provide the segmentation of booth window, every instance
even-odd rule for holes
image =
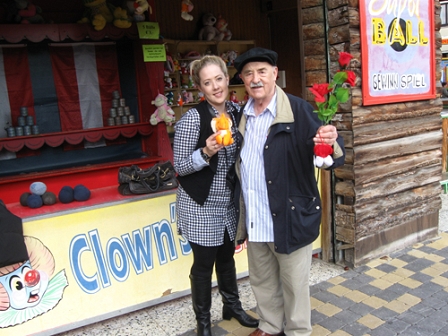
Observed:
[[[40,134],[97,128],[108,126],[110,108],[117,92],[129,108],[137,123],[139,119],[136,78],[133,53],[132,41],[123,39],[115,42],[67,43],[35,43],[27,45],[0,45],[0,69],[5,69],[0,74],[0,138],[6,138],[8,126],[17,126],[17,121],[21,114],[21,107],[27,107],[29,115],[33,117],[34,124],[38,126]],[[25,147],[17,152],[11,152],[3,148],[0,152],[0,177],[32,172],[40,172],[55,169],[78,167],[85,165],[111,162],[145,157],[141,141],[138,135],[132,138],[119,137],[114,140],[102,139],[94,143],[86,141],[78,145],[63,144],[57,147],[43,146],[37,150],[31,150]]]
[[[448,2],[444,2],[446,3],[441,3],[441,12],[440,10],[441,25],[444,26],[448,25],[448,20],[447,16],[448,12],[447,10]]]

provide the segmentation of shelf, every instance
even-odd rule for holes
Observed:
[[[239,55],[255,46],[255,40],[249,40],[212,41],[190,40],[169,40],[163,39],[164,45],[166,43],[167,51],[179,64],[181,68],[172,73],[167,74],[173,79],[172,82],[176,82],[176,87],[163,89],[165,93],[169,92],[173,92],[173,104],[171,107],[175,113],[177,121],[189,108],[198,104],[200,102],[185,103],[181,106],[177,105],[177,100],[182,91],[186,91],[189,95],[193,94],[193,100],[197,99],[198,94],[200,90],[193,87],[183,88],[181,84],[187,85],[189,82],[188,77],[189,73],[182,73],[181,69],[195,59],[185,56],[193,52],[203,55],[210,52],[214,55],[219,56],[229,51],[234,51]],[[235,91],[238,100],[243,101],[247,94],[245,90],[244,84],[234,84],[229,86],[229,91]],[[227,69],[230,81],[235,77],[237,70],[233,65],[227,65]],[[174,132],[169,127],[167,132]],[[240,83],[240,81],[235,81],[235,83]],[[181,65],[180,63],[186,63]]]
[[[40,148],[45,144],[52,147],[60,146],[62,143],[66,142],[72,145],[76,145],[86,140],[92,142],[98,141],[102,138],[109,140],[113,140],[117,138],[121,135],[127,138],[132,138],[138,133],[144,136],[147,136],[151,134],[153,130],[153,126],[148,123],[137,123],[118,126],[110,126],[99,128],[86,129],[74,131],[60,132],[50,133],[37,135],[6,138],[0,138],[0,150],[5,149],[12,152],[18,152],[25,146],[30,149],[35,150]]]
[[[29,24],[0,24],[0,40],[4,40],[10,43],[18,43],[22,41],[40,42],[46,39],[56,42],[60,42],[65,40],[82,41],[87,38],[93,41],[100,41],[106,39],[117,40],[123,37],[127,37],[131,39],[138,39],[138,29],[134,22],[130,28],[125,29],[119,28],[111,24],[107,24],[105,28],[100,31],[96,31],[90,23],[74,23],[70,24],[35,24],[31,30]]]

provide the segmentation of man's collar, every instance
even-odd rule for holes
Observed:
[[[274,95],[265,110],[268,110],[275,119],[276,115],[277,90],[276,89]],[[255,101],[252,97],[250,97],[243,111],[243,113],[247,116],[251,116],[255,115],[253,106]]]

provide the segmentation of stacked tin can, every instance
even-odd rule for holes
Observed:
[[[18,127],[12,127],[7,128],[7,137],[24,136],[35,135],[39,134],[39,130],[38,126],[34,124],[34,120],[33,116],[28,115],[28,108],[24,106],[20,108],[20,115],[17,120]]]
[[[108,121],[108,126],[121,125],[126,124],[135,123],[135,119],[133,115],[131,115],[129,106],[126,106],[125,98],[121,98],[118,91],[114,91],[113,93],[112,106],[110,110]]]

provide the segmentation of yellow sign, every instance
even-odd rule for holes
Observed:
[[[28,335],[38,332],[50,334],[55,328],[59,332],[115,316],[187,294],[190,288],[189,275],[192,262],[191,248],[187,241],[177,234],[175,203],[176,194],[172,194],[117,204],[104,205],[104,207],[24,221],[24,231],[30,260],[14,270],[13,266],[6,274],[0,274],[0,292],[2,296],[0,303],[0,335]],[[238,247],[235,256],[238,275],[248,271],[245,246]],[[26,294],[19,285],[26,281],[34,281],[34,289]],[[34,276],[27,280],[28,273]]]
[[[144,21],[142,22],[138,22],[137,25],[140,39],[159,39],[159,35],[160,31],[159,24],[156,22],[148,22]]]
[[[443,46],[444,45],[448,44],[448,38],[443,38],[442,41]]]
[[[161,62],[166,60],[166,50],[164,45],[162,44],[151,44],[147,45],[142,45],[143,50],[144,62]]]

